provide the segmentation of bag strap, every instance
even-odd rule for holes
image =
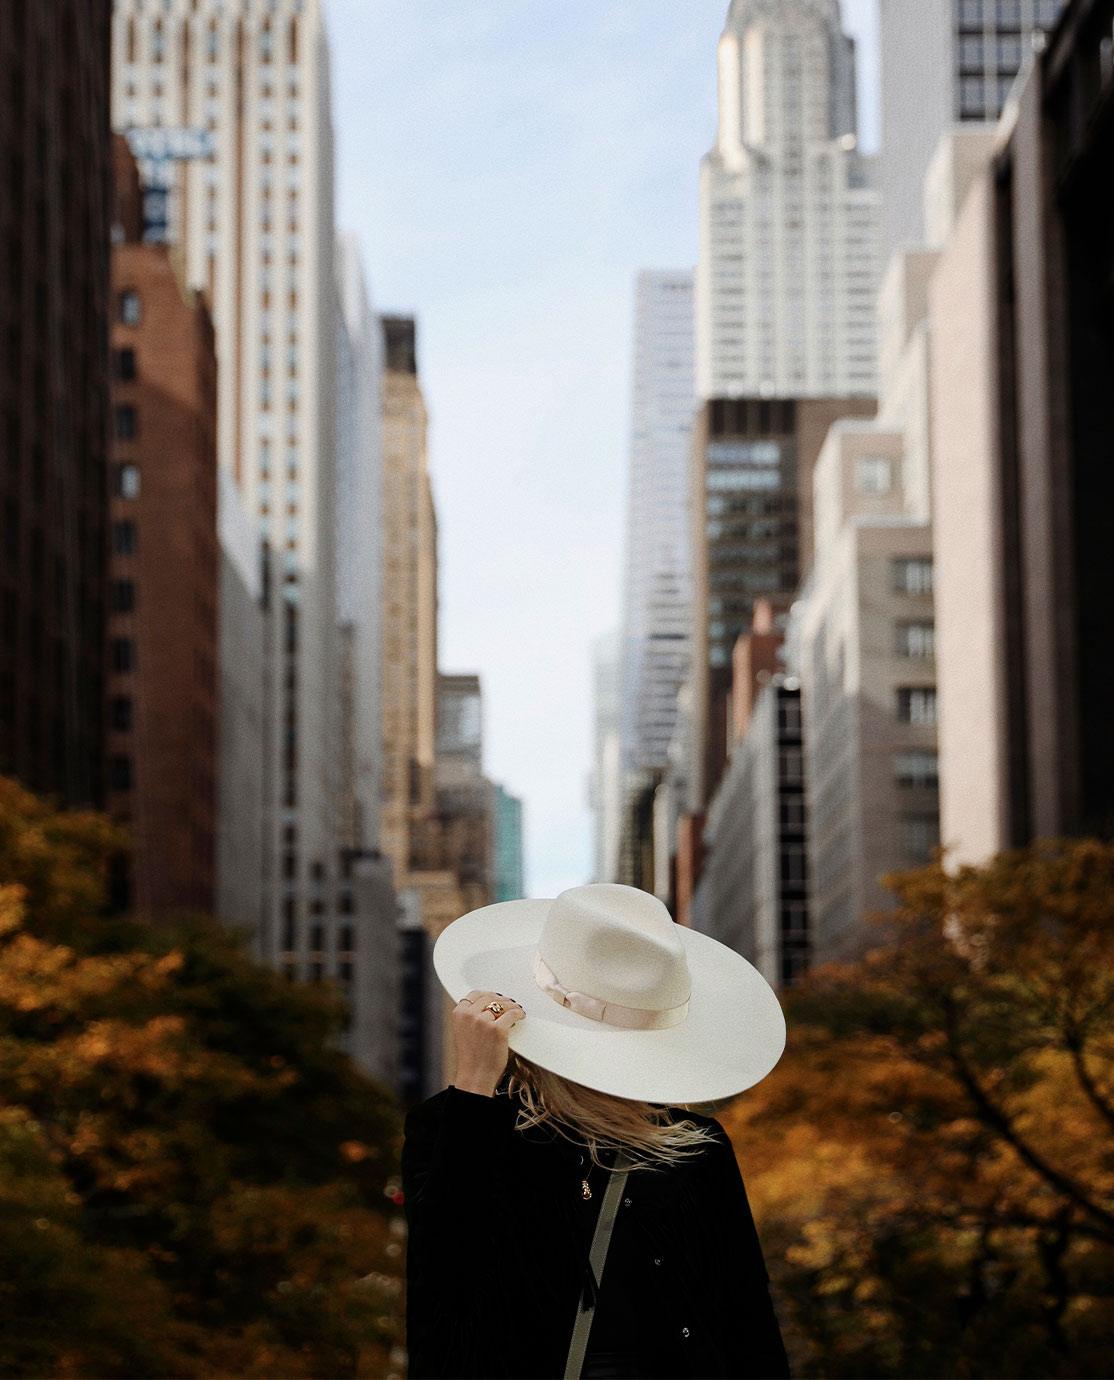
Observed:
[[[632,1162],[621,1149],[617,1154],[602,1201],[589,1256],[588,1269],[596,1282],[597,1288],[601,1286],[605,1263],[620,1200]],[[564,1376],[566,1380],[579,1380],[595,1308],[594,1294],[587,1306],[582,1308],[579,1297],[577,1312]]]

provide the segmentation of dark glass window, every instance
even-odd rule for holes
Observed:
[[[129,696],[113,696],[110,701],[110,723],[113,730],[120,731],[127,731],[132,728],[133,718],[133,702]]]
[[[136,409],[127,403],[116,406],[115,413],[115,435],[118,440],[131,440],[137,436],[138,422]]]
[[[124,556],[135,555],[137,548],[137,536],[135,523],[129,520],[125,520],[113,523],[113,550],[115,554]]]
[[[130,790],[132,786],[132,765],[130,757],[123,755],[115,755],[110,758],[109,768],[110,784],[111,789],[118,791]]]
[[[116,377],[122,381],[130,381],[136,379],[136,359],[135,350],[131,348],[121,348],[116,353]]]
[[[111,593],[111,607],[113,612],[120,613],[128,613],[134,611],[135,605],[135,586],[133,581],[126,579],[117,579],[112,582]]]
[[[114,638],[111,643],[111,660],[113,672],[128,672],[135,669],[135,650],[133,640],[128,638]]]

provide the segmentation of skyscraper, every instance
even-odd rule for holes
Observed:
[[[676,718],[678,690],[688,668],[691,591],[691,543],[688,515],[688,472],[695,399],[693,364],[693,281],[691,272],[644,272],[636,279],[630,453],[625,548],[625,582],[621,669],[622,751],[625,796],[621,848],[628,855],[633,847],[634,811],[626,806],[665,769]]]
[[[999,116],[1036,30],[1053,27],[1064,0],[881,0],[880,25],[882,124],[879,183],[883,201],[882,249],[883,263],[900,245],[922,243],[922,184],[937,143],[954,122],[992,122]]]
[[[877,244],[879,205],[870,163],[857,150],[853,42],[842,32],[838,0],[732,0],[718,52],[718,130],[715,146],[702,160],[700,172],[700,250],[696,286],[697,385],[700,396],[834,396],[872,394],[876,373],[873,305],[878,273]]]
[[[104,600],[106,551],[107,471],[110,130],[108,118],[109,5],[106,0],[62,0],[55,4],[1,4],[0,11],[0,229],[5,257],[0,283],[0,360],[0,435],[4,458],[0,479],[0,771],[75,807],[104,802]]]
[[[600,882],[618,881],[620,824],[622,801],[622,782],[620,742],[621,724],[620,636],[613,631],[598,637],[593,646],[594,760],[589,782],[589,804],[593,814],[593,880]]]
[[[382,537],[382,330],[371,306],[357,239],[343,234],[337,241],[338,331],[337,372],[337,596],[341,635],[341,664],[344,759],[342,763],[341,835],[346,848],[367,849],[377,845],[382,761],[380,729]]]
[[[264,868],[267,888],[258,952],[296,977],[335,973],[339,875],[341,710],[336,592],[335,429],[336,288],[334,263],[333,160],[328,55],[320,0],[170,0],[155,7],[137,0],[116,0],[113,32],[113,123],[142,148],[141,174],[147,185],[171,184],[164,217],[156,197],[147,197],[148,235],[163,231],[182,255],[187,283],[208,292],[216,332],[218,363],[218,460],[235,481],[270,553],[264,590],[269,615],[273,697],[266,707],[268,779]],[[227,627],[222,624],[221,656],[234,654]]]

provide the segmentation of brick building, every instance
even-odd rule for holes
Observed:
[[[157,916],[178,908],[214,910],[217,791],[217,669],[219,551],[217,529],[216,366],[212,321],[201,295],[185,288],[172,253],[163,246],[137,242],[128,160],[117,141],[116,239],[112,252],[112,452],[108,626],[108,805],[111,813],[130,827],[135,849],[129,901],[138,915]]]

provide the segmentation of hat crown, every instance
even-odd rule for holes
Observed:
[[[538,952],[564,986],[610,1002],[639,1009],[660,1010],[679,1006],[691,998],[691,978],[683,944],[667,907],[657,898],[636,888],[614,883],[598,883],[569,888],[551,902],[538,943]]]

